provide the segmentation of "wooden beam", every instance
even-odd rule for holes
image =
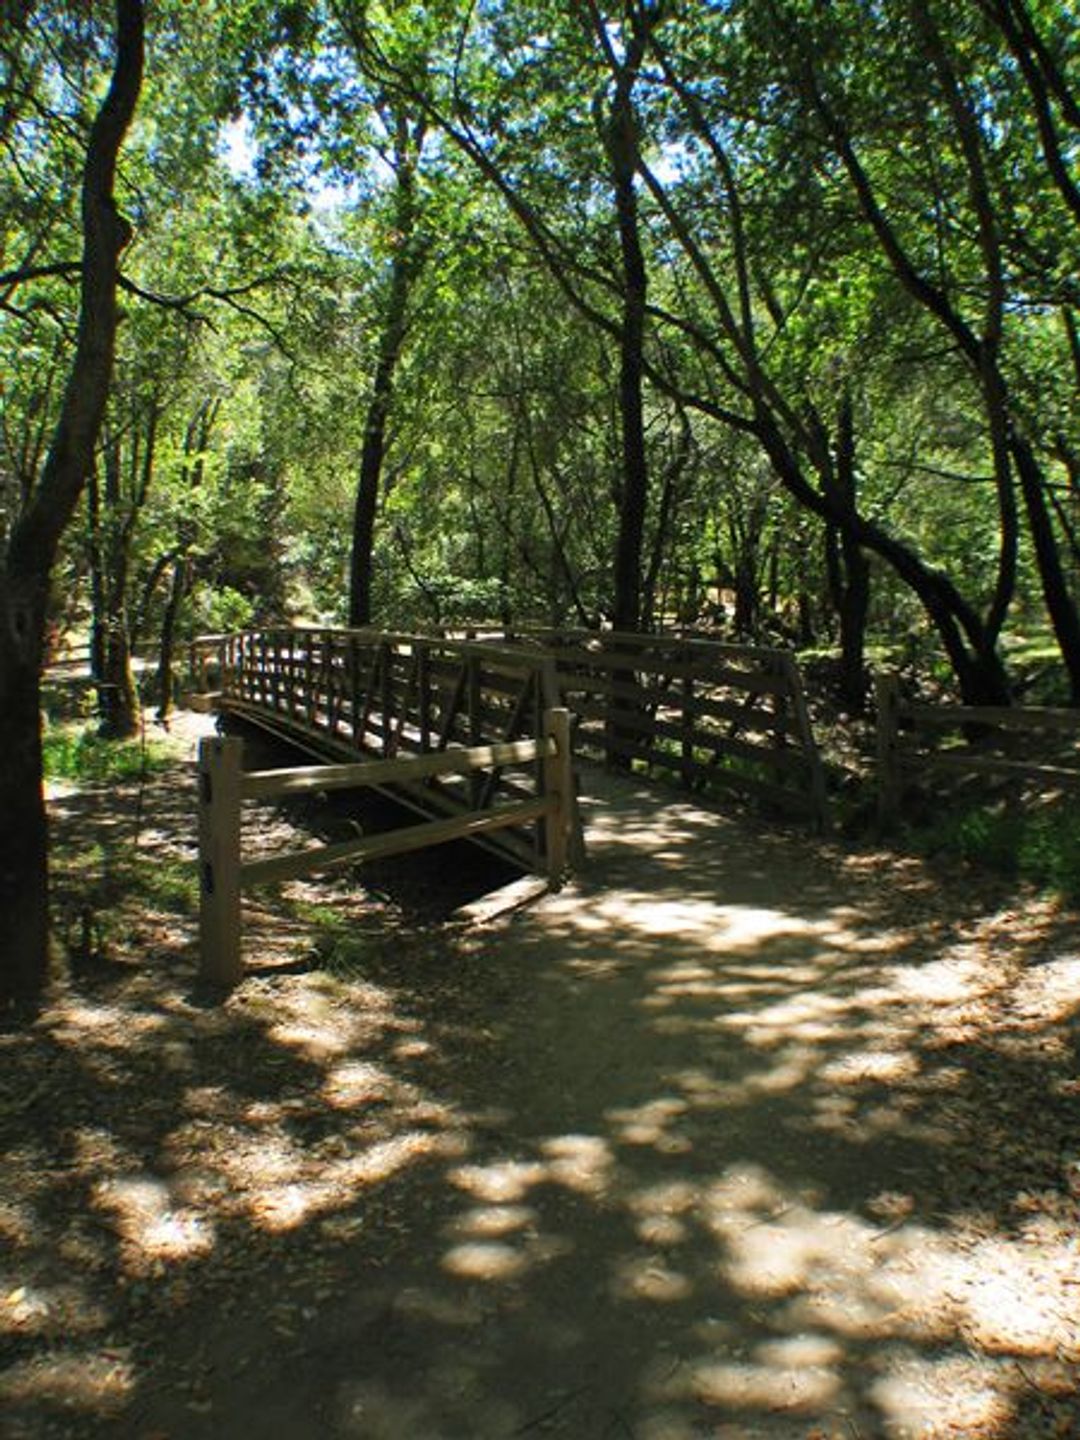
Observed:
[[[546,754],[550,741],[529,739],[483,746],[456,748],[430,754],[402,756],[391,760],[361,761],[353,764],[308,766],[250,773],[242,777],[242,794],[245,799],[267,799],[326,791],[381,785],[398,781],[405,783],[443,775],[466,774],[489,767],[528,763]]]
[[[198,759],[199,810],[199,868],[200,900],[199,917],[200,979],[217,987],[232,987],[239,981],[242,970],[240,936],[240,810],[243,742],[233,736],[200,740]]]
[[[240,867],[240,881],[244,888],[254,885],[284,881],[347,862],[358,863],[400,854],[457,839],[465,839],[500,828],[524,824],[543,816],[549,807],[545,799],[535,799],[515,805],[492,810],[475,812],[405,828],[378,836],[358,839],[249,862]]]

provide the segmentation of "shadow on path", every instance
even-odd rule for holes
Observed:
[[[36,1284],[10,1277],[24,1311],[6,1384],[19,1434],[395,1439],[550,1435],[676,1440],[707,1437],[1007,1436],[1078,1433],[1080,1106],[1076,1044],[1080,965],[1068,916],[930,877],[918,863],[819,848],[801,834],[763,834],[700,807],[596,775],[584,801],[593,860],[579,883],[498,925],[392,931],[361,912],[317,939],[327,964],[306,974],[253,974],[221,1012],[201,1012],[156,976],[124,1000],[126,1043],[103,1053],[110,997],[97,993],[38,1027],[53,1084],[83,1096],[86,1067],[99,1067],[105,1102],[58,1113],[52,1088],[18,1159],[30,1177],[2,1214]],[[68,1244],[68,1271],[38,1253]]]

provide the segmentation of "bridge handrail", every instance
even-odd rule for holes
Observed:
[[[555,754],[554,743],[550,738],[532,739],[469,747],[458,747],[427,755],[401,757],[390,760],[367,760],[349,764],[304,766],[245,773],[241,783],[242,799],[267,799],[333,790],[376,786],[402,778],[402,765],[407,764],[407,778],[413,780],[470,773],[476,770],[533,761]]]
[[[569,711],[552,706],[545,711],[542,737],[350,764],[243,772],[243,741],[234,736],[201,740],[199,750],[200,975],[212,985],[231,987],[242,977],[240,891],[252,885],[284,880],[344,862],[387,857],[435,844],[541,819],[545,821],[548,880],[552,889],[559,887],[566,867],[574,821],[574,783]],[[405,828],[396,832],[301,850],[243,863],[241,852],[241,807],[242,801],[415,780],[537,761],[543,761],[544,795]]]
[[[1054,788],[1080,789],[1080,713],[1076,708],[977,706],[949,703],[933,704],[904,697],[898,672],[885,670],[876,677],[875,700],[877,735],[877,801],[879,830],[888,831],[899,817],[905,782],[913,777],[962,778],[990,776]],[[1040,755],[1015,755],[1013,743],[1018,740],[1031,744],[1038,736]]]

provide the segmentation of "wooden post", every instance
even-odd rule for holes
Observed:
[[[417,645],[418,723],[419,729],[421,754],[430,751],[432,726],[432,703],[430,673],[430,655],[428,642],[418,640]]]
[[[348,645],[348,663],[351,737],[354,748],[362,748],[362,736],[360,726],[360,661],[358,641],[355,633],[350,633]]]
[[[900,803],[899,726],[900,689],[898,675],[892,671],[879,673],[875,678],[877,774],[877,817],[879,829],[883,832],[888,830],[897,817]]]
[[[784,656],[781,669],[789,687],[787,694],[795,724],[796,732],[808,766],[809,793],[812,811],[818,831],[823,834],[829,830],[829,816],[826,777],[819,747],[815,738],[799,667],[793,656]]]
[[[690,790],[693,786],[694,780],[693,760],[695,723],[694,704],[694,677],[688,672],[682,680],[681,749],[681,775],[683,788]]]
[[[474,653],[470,653],[465,662],[466,672],[466,703],[467,745],[474,746],[482,743],[483,733],[481,714],[482,691],[481,664],[479,657]],[[469,777],[468,782],[471,808],[480,807],[483,779],[479,773],[474,772]]]
[[[393,727],[392,722],[393,698],[392,677],[393,652],[389,643],[382,641],[379,647],[381,669],[380,682],[380,705],[381,713],[380,720],[382,731],[382,754],[384,758],[393,758],[394,754]]]
[[[282,674],[283,668],[283,642],[280,632],[273,632],[270,637],[271,661],[270,681],[271,689],[271,705],[275,713],[281,713],[283,709]]]
[[[240,941],[240,810],[243,741],[232,736],[200,740],[198,766],[199,804],[199,857],[200,911],[199,915],[200,979],[217,987],[232,987],[240,980],[242,968]]]
[[[564,707],[552,707],[545,712],[544,735],[555,742],[555,753],[546,757],[544,768],[545,797],[550,803],[546,821],[546,856],[549,885],[552,890],[560,889],[567,863],[574,794],[570,728],[570,712]]]

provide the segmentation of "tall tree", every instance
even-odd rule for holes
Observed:
[[[120,255],[131,239],[131,227],[120,213],[115,198],[116,161],[137,105],[144,65],[144,12],[142,0],[116,0],[114,61],[109,86],[89,130],[82,173],[80,299],[76,343],[57,423],[40,474],[11,522],[0,564],[0,751],[6,758],[0,774],[0,907],[7,937],[0,970],[0,994],[7,1003],[32,1002],[45,984],[48,968],[48,884],[47,835],[42,784],[40,683],[50,579],[57,550],[92,467],[109,389],[117,327],[116,289]]]
[[[367,407],[354,506],[349,585],[349,625],[368,626],[372,619],[372,567],[377,509],[381,490],[397,368],[406,336],[410,297],[423,262],[424,248],[418,226],[417,171],[426,132],[426,120],[409,115],[400,100],[388,100],[379,105],[390,139],[389,162],[392,170],[393,202],[390,239],[391,254],[388,280],[380,316],[376,362]]]

